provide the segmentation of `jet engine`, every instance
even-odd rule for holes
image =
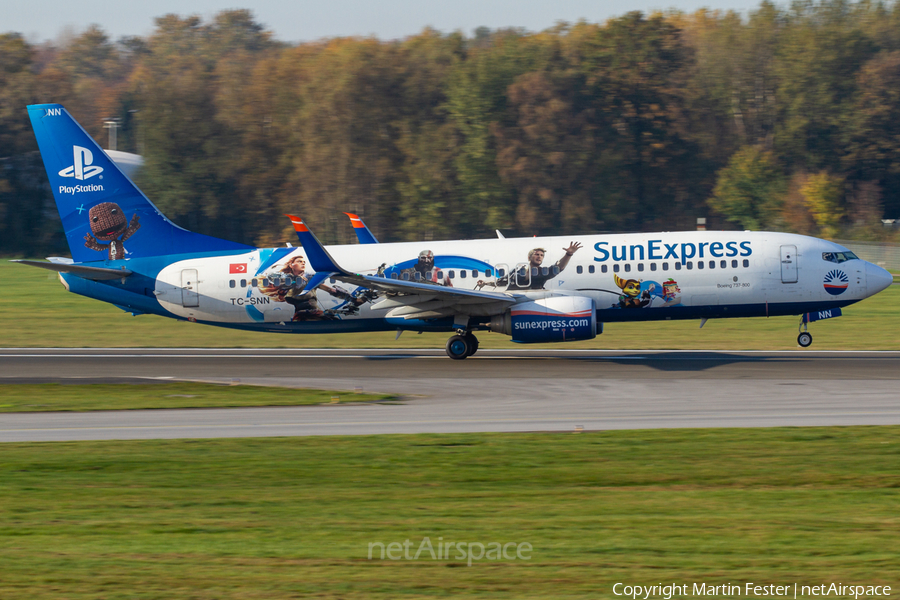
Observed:
[[[502,314],[492,317],[490,327],[491,331],[511,335],[513,342],[528,343],[562,342],[591,339],[603,331],[603,324],[597,322],[595,304],[592,299],[580,296],[556,296],[519,304]]]

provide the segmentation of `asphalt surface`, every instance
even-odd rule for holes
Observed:
[[[442,351],[424,350],[91,349],[0,349],[0,383],[49,382],[80,383],[188,380],[395,393],[401,397],[397,402],[383,403],[263,408],[0,414],[0,441],[40,441],[469,432],[562,431],[651,428],[900,424],[900,352],[717,352],[485,350],[464,361],[450,361]]]

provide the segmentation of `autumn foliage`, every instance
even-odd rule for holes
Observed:
[[[768,228],[830,236],[884,237],[881,217],[900,217],[900,6],[833,1],[779,7],[765,2],[744,17],[728,12],[629,14],[598,24],[561,25],[540,33],[479,29],[471,36],[429,30],[398,42],[349,37],[290,45],[277,40],[245,10],[225,11],[205,23],[199,17],[162,16],[150,37],[112,40],[97,26],[64,40],[34,46],[15,33],[0,34],[0,252],[30,255],[64,251],[65,246],[24,106],[31,103],[60,102],[105,146],[104,122],[118,120],[118,149],[144,154],[146,163],[137,183],[174,222],[193,230],[246,243],[276,244],[293,238],[283,213],[302,214],[326,242],[349,243],[353,234],[340,211],[359,213],[381,241],[490,236],[499,228],[509,236],[694,228],[697,216],[720,228]]]

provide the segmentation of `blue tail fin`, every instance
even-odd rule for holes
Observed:
[[[186,253],[247,250],[248,246],[187,231],[170,222],[120,170],[116,165],[60,104],[28,105],[28,110],[74,262],[81,262]]]

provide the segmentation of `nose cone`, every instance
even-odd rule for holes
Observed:
[[[866,278],[868,295],[871,296],[880,292],[893,284],[893,277],[890,272],[874,264],[866,262]]]

